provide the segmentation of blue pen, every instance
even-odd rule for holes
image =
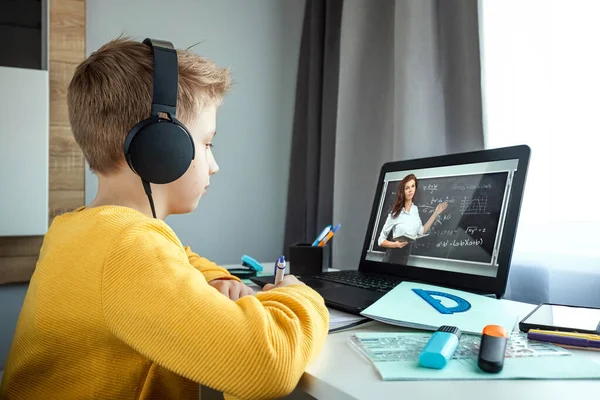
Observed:
[[[339,224],[334,227],[334,228],[330,230],[327,234],[317,245],[321,247],[326,245],[327,243],[334,235],[339,229],[341,226],[341,224]]]
[[[331,229],[331,225],[330,225],[326,227],[312,244],[312,246],[317,246],[323,239]]]
[[[274,280],[274,284],[276,285],[281,282],[284,276],[286,266],[285,257],[282,255],[275,263],[275,269],[274,273],[275,277]]]

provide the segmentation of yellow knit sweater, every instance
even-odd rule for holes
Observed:
[[[309,287],[299,285],[276,289],[232,301],[207,283],[214,279],[235,279],[226,270],[199,256],[183,245],[167,224],[125,207],[106,206],[95,208],[82,208],[55,219],[45,238],[36,270],[31,280],[22,310],[0,388],[0,399],[120,399],[198,399],[199,383],[225,393],[225,398],[258,399],[275,399],[292,391],[307,365],[320,349],[327,335],[329,315],[321,297]]]

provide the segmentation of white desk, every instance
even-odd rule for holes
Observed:
[[[587,394],[595,398],[600,392],[600,380],[589,381],[513,380],[451,381],[409,381],[383,382],[374,368],[354,350],[348,345],[348,337],[355,331],[404,331],[400,328],[384,325],[377,322],[371,322],[349,331],[330,334],[320,355],[307,369],[297,387],[316,399],[339,400],[418,399],[470,400],[543,399],[567,399],[581,397]],[[588,356],[600,358],[600,352],[590,351],[578,351]]]
[[[597,398],[600,392],[600,380],[563,381],[553,380],[492,380],[470,381],[406,381],[386,382],[382,381],[375,368],[359,355],[348,343],[349,336],[358,331],[410,331],[410,330],[384,324],[373,321],[351,330],[330,334],[320,354],[307,368],[298,385],[297,391],[303,392],[317,399],[336,400],[375,400],[400,399],[471,400],[556,399],[562,400],[580,397]],[[535,304],[515,303],[522,317],[535,308]],[[594,357],[600,360],[600,351],[580,351],[572,350],[590,357]]]

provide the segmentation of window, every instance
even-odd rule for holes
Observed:
[[[480,5],[480,31],[482,59],[482,88],[483,92],[486,148],[525,144],[532,148],[530,165],[514,252],[515,258],[542,257],[547,260],[573,261],[568,267],[597,268],[600,255],[600,100],[600,53],[598,49],[600,0],[481,0]]]

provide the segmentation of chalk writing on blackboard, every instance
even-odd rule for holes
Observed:
[[[447,240],[441,241],[436,244],[436,247],[446,247],[450,246],[455,247],[478,246],[481,246],[484,242],[483,237],[478,239]]]
[[[466,228],[465,231],[467,234],[472,235],[477,232],[485,233],[487,230],[487,228],[483,227],[474,226],[470,226]]]
[[[473,198],[469,198],[465,196],[461,201],[461,214],[465,215],[466,214],[487,214],[487,200],[488,200],[486,196],[480,196]]]
[[[422,191],[423,190],[432,194],[439,189],[437,184],[427,184],[422,187]]]
[[[494,186],[490,183],[486,184],[468,185],[455,185],[451,188],[454,190],[467,190],[486,189],[490,189]]]
[[[478,239],[463,239],[459,240],[455,239],[450,239],[440,240],[436,242],[417,243],[413,243],[413,247],[417,249],[420,248],[431,248],[432,246],[437,248],[458,247],[476,247],[480,246],[484,244],[484,238],[480,238]]]

